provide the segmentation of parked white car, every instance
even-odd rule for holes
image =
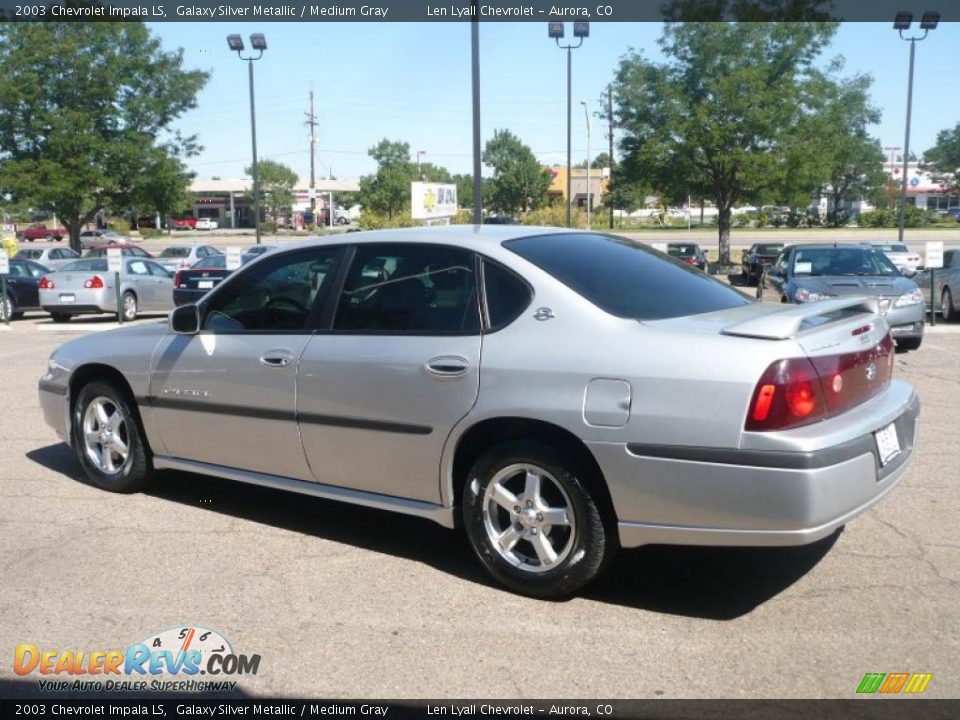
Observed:
[[[884,253],[888,258],[904,275],[911,276],[917,272],[921,264],[921,258],[919,254],[910,250],[906,244],[896,243],[887,243],[880,241],[869,241],[864,244],[870,245]]]
[[[155,260],[164,267],[173,272],[191,267],[201,260],[211,256],[221,254],[218,249],[207,245],[178,245],[165,248]]]
[[[196,222],[194,230],[214,230],[218,228],[218,222],[210,218],[199,218]]]

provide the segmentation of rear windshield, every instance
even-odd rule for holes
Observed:
[[[41,257],[44,251],[37,249],[25,249],[17,252],[15,257],[18,259],[37,259]]]
[[[696,254],[696,245],[688,245],[670,244],[668,247],[668,254],[675,257],[689,257]]]
[[[63,267],[61,273],[66,273],[72,271],[106,271],[108,267],[106,259],[92,258],[84,258],[70,263]]]
[[[221,254],[210,256],[199,261],[192,266],[193,269],[225,269],[226,263],[226,257]]]
[[[908,253],[909,251],[908,247],[903,244],[874,244],[873,247],[883,252]]]
[[[190,248],[182,247],[169,247],[162,251],[159,257],[164,258],[184,258],[190,256]]]
[[[759,244],[755,247],[757,247],[756,252],[760,254],[777,254],[784,248],[783,244]]]
[[[733,288],[714,279],[697,269],[663,255],[657,251],[621,238],[585,233],[565,233],[561,234],[518,238],[504,242],[505,247],[547,272],[605,311],[620,317],[644,320],[655,320],[705,313],[749,304],[753,301]]]

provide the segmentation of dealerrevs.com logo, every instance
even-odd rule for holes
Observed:
[[[31,643],[17,644],[14,655],[14,672],[21,676],[38,675],[38,688],[42,691],[186,691],[233,691],[238,683],[230,678],[257,675],[262,656],[236,653],[229,641],[216,631],[198,626],[183,626],[162,631],[124,649],[73,650],[43,649]]]

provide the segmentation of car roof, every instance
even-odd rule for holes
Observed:
[[[126,242],[106,243],[91,245],[89,249],[117,248],[134,248],[139,246],[135,244]]]
[[[873,247],[869,243],[864,242],[860,243],[825,243],[795,244],[786,246],[782,249],[785,251],[796,248],[807,249],[858,249],[870,249]]]
[[[445,226],[419,227],[356,232],[345,236],[314,236],[299,242],[291,243],[282,247],[283,251],[308,247],[331,244],[331,240],[348,244],[360,244],[390,242],[410,242],[453,245],[475,251],[481,251],[495,247],[508,240],[529,237],[570,233],[587,233],[587,230],[538,226],[494,225],[451,225]],[[593,231],[594,235],[604,234]]]

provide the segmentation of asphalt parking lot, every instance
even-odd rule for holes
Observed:
[[[0,572],[0,685],[4,696],[36,693],[35,680],[21,681],[12,671],[13,647],[20,642],[61,649],[123,648],[163,629],[192,623],[219,630],[239,651],[262,655],[259,675],[239,682],[244,694],[294,697],[633,697],[851,697],[866,672],[932,672],[925,697],[960,696],[960,526],[957,522],[960,487],[960,325],[938,326],[918,352],[896,355],[896,375],[915,384],[923,403],[917,455],[908,475],[890,497],[837,535],[809,547],[765,550],[649,547],[621,553],[603,578],[580,596],[558,603],[521,598],[491,585],[462,536],[420,520],[198,476],[168,471],[147,494],[111,495],[84,484],[75,456],[42,422],[35,387],[52,349],[74,335],[113,324],[109,318],[81,319],[57,328],[37,313],[0,333],[0,367],[4,368],[0,424],[0,546],[6,549]]]

